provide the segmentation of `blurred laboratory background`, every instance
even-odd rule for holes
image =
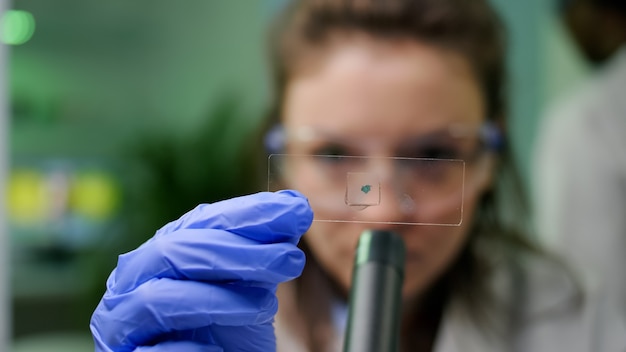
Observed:
[[[151,236],[158,227],[202,202],[209,202],[261,190],[258,180],[249,178],[256,164],[254,132],[262,119],[269,92],[264,50],[266,25],[287,0],[188,0],[184,1],[144,0],[12,0],[1,14],[1,40],[6,46],[7,61],[2,78],[7,87],[10,117],[5,142],[9,167],[2,196],[6,198],[6,230],[10,265],[8,286],[10,338],[13,351],[86,351],[92,349],[88,327],[90,315],[102,294],[107,275],[114,266],[118,254],[130,250]],[[553,100],[566,93],[586,76],[588,70],[556,17],[555,4],[544,0],[520,1],[492,0],[505,20],[510,32],[511,116],[514,149],[527,183],[533,144],[543,109]]]

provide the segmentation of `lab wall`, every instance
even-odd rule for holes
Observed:
[[[536,136],[546,109],[557,100],[565,96],[578,86],[588,76],[588,68],[577,51],[559,19],[556,1],[534,0],[525,1],[491,0],[503,19],[507,28],[509,40],[509,74],[510,78],[509,89],[510,103],[509,130],[511,134],[511,144],[519,165],[524,184],[527,188],[531,187],[530,178]]]
[[[10,298],[9,277],[9,236],[7,231],[6,206],[5,202],[0,199],[0,351],[5,351],[9,349],[10,321],[10,307],[9,302]],[[5,193],[8,170],[8,118],[7,95],[7,84],[6,80],[7,72],[7,48],[4,44],[0,43],[0,191],[0,195]],[[2,13],[10,6],[6,0],[0,0],[0,13]]]

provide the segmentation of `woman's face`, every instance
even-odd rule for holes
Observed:
[[[404,142],[418,140],[420,136],[435,135],[454,126],[478,128],[484,120],[485,111],[480,90],[468,63],[461,56],[412,41],[380,41],[365,37],[354,37],[344,39],[298,69],[289,80],[282,109],[284,127],[288,132],[307,130],[310,138],[305,140],[288,139],[285,152],[292,154],[320,154],[333,153],[390,157],[411,155],[397,155]],[[478,172],[476,164],[465,164],[465,187],[460,181],[458,192],[462,195],[463,211],[459,213],[460,200],[446,206],[438,206],[425,222],[417,218],[419,212],[404,212],[399,210],[397,202],[385,202],[363,209],[358,219],[375,223],[315,222],[304,238],[323,269],[347,292],[350,286],[355,249],[360,235],[365,229],[380,229],[396,231],[406,243],[407,255],[403,293],[405,300],[413,300],[438,277],[442,274],[463,246],[479,196],[490,184],[490,171]],[[319,169],[312,165],[293,168],[292,187],[298,189],[322,190],[324,186],[313,176]],[[448,221],[456,216],[463,219],[460,226],[410,225],[405,223]],[[453,148],[475,149],[478,142],[471,138]],[[332,211],[321,207],[313,209],[317,217],[332,216]],[[394,187],[392,180],[386,185],[382,181],[380,188]],[[416,200],[416,207],[421,208],[420,200]],[[491,169],[483,164],[481,169]]]

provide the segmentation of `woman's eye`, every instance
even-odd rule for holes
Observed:
[[[323,170],[331,175],[343,175],[340,177],[345,177],[346,172],[363,169],[363,159],[355,156],[355,152],[347,147],[333,144],[318,148],[314,150],[315,159],[318,163],[320,170]]]
[[[338,156],[346,156],[351,155],[351,152],[346,147],[339,145],[325,145],[327,146],[322,146],[315,149],[313,153],[315,155]],[[333,159],[335,158],[330,158]]]
[[[453,159],[458,158],[459,154],[456,150],[452,148],[440,147],[434,147],[423,150],[423,158],[446,159]]]
[[[419,158],[432,159],[457,159],[461,156],[457,149],[452,147],[446,146],[423,146],[412,151],[407,153],[403,153],[403,157]]]

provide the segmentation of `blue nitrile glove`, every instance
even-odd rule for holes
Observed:
[[[305,261],[304,253],[296,247],[301,236],[311,225],[313,214],[306,199],[299,193],[292,191],[281,191],[274,193],[266,192],[232,199],[212,204],[203,204],[158,231],[155,236],[135,250],[119,257],[117,268],[112,272],[107,282],[107,290],[92,317],[90,325],[97,351],[264,351],[275,351],[273,319],[277,309],[276,286],[301,274]]]

